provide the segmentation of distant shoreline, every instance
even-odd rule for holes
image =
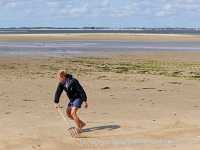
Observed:
[[[0,41],[96,41],[123,41],[181,41],[190,41],[199,42],[200,40],[200,35],[196,35],[176,34],[142,34],[124,33],[62,33],[58,34],[0,34]]]

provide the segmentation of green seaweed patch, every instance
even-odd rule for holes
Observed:
[[[49,65],[48,68],[49,70],[56,71],[59,69],[58,67],[53,65]]]

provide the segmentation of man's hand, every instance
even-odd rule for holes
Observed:
[[[84,102],[84,107],[87,108],[88,108],[88,103],[86,102]]]
[[[60,104],[58,103],[54,103],[54,105],[56,109],[60,108]]]

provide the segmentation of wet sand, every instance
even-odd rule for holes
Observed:
[[[80,34],[74,33],[76,34],[0,34],[0,41],[67,41],[76,41],[84,40],[82,41],[93,40],[103,40],[107,41],[109,40],[130,41],[200,41],[200,35],[189,35],[169,34],[130,34],[124,33],[126,34],[120,33],[84,33]]]

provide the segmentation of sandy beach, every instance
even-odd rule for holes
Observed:
[[[199,75],[200,67],[200,52],[153,52],[149,53],[139,52],[125,54],[119,54],[77,57],[56,57],[10,56],[0,57],[0,98],[1,102],[0,109],[0,149],[3,150],[58,150],[71,149],[75,150],[82,149],[86,150],[99,149],[104,149],[113,150],[117,149],[126,150],[189,150],[187,149],[198,150],[200,147],[200,117],[199,89],[200,87]],[[82,108],[79,113],[81,117],[87,124],[80,138],[75,139],[70,137],[65,123],[56,111],[53,105],[53,97],[57,83],[55,75],[58,69],[65,69],[80,81],[84,87],[88,95],[89,109]],[[66,98],[64,92],[61,98],[61,105],[64,105]]]
[[[0,41],[66,41],[64,40],[71,41],[75,41],[73,40],[82,41],[91,41],[100,40],[107,41],[111,40],[126,41],[184,41],[200,41],[200,35],[196,35],[170,34],[138,34],[118,33],[76,33],[72,34],[68,33],[70,34],[0,34]]]
[[[0,126],[0,150],[200,150],[200,20],[200,0],[88,0],[0,0]]]

